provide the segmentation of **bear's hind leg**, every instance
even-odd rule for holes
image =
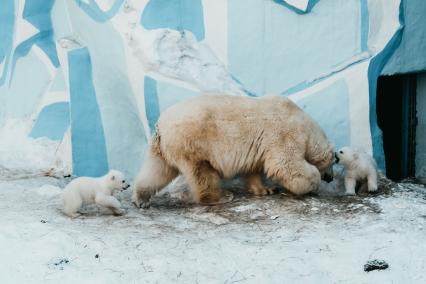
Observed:
[[[265,167],[267,175],[291,192],[297,195],[301,195],[318,190],[321,180],[321,176],[319,170],[314,166],[308,163],[306,160],[299,158],[292,156],[291,160],[280,157],[265,161]]]
[[[63,201],[64,208],[63,209],[64,213],[68,216],[72,218],[75,218],[81,215],[78,211],[82,206],[83,202],[82,198],[77,193],[73,192],[68,192],[64,194]]]
[[[169,183],[178,175],[178,171],[174,168],[168,165],[162,156],[153,152],[152,148],[148,152],[143,165],[134,183],[134,186],[132,198],[132,202],[138,207],[148,208],[150,204],[150,198],[163,188]]]
[[[378,188],[378,180],[377,173],[375,170],[372,174],[371,172],[370,174],[367,179],[368,179],[368,192],[376,192]]]
[[[246,189],[251,193],[258,196],[273,194],[273,190],[263,184],[262,179],[260,174],[250,174],[245,176],[244,175],[244,180]]]
[[[220,182],[220,177],[217,171],[212,167],[208,161],[202,161],[195,164],[185,162],[184,166],[180,167],[179,168],[184,176],[190,187],[195,202],[206,205],[211,205],[219,202],[222,195],[219,188]]]

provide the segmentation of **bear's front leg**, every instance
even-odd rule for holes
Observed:
[[[273,194],[273,189],[270,188],[264,185],[260,174],[249,174],[251,175],[246,175],[244,178],[245,186],[249,192],[255,195],[260,196]]]
[[[153,188],[146,188],[136,184],[132,196],[132,201],[135,206],[139,208],[143,208],[145,209],[149,208],[151,204],[150,199],[151,201],[151,197],[155,195],[157,191],[157,189]]]
[[[355,190],[356,184],[356,180],[354,178],[350,177],[345,177],[345,194],[348,195],[354,195],[356,194]]]
[[[113,196],[110,196],[102,194],[97,194],[95,200],[96,204],[103,206],[109,209],[113,212],[114,215],[122,215],[126,212],[122,209],[121,210],[121,205],[119,201]]]
[[[318,190],[321,180],[321,176],[319,170],[314,166],[310,164],[305,160],[293,155],[287,159],[283,157],[275,157],[266,161],[265,163],[265,167],[267,175],[291,192],[297,195],[301,195]]]

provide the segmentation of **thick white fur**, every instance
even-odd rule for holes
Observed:
[[[97,203],[96,204],[110,209],[114,214],[119,215],[123,214],[124,212],[121,208],[121,203],[112,195],[116,191],[121,191],[128,188],[129,184],[125,181],[124,176],[120,171],[114,170],[110,170],[105,176],[99,177],[80,177],[73,180],[66,186],[62,194],[63,208],[65,214],[73,218],[79,216],[78,210],[84,205]]]
[[[317,123],[289,99],[281,96],[254,98],[231,96],[220,94],[211,94],[196,97],[176,104],[164,111],[158,121],[156,132],[151,142],[143,165],[135,181],[132,199],[137,207],[148,207],[150,197],[170,183],[178,174],[182,174],[188,184],[195,202],[202,204],[217,204],[223,196],[219,181],[223,178],[231,178],[239,175],[245,178],[247,189],[257,195],[265,195],[273,192],[262,183],[262,175],[269,177],[295,194],[304,194],[318,189],[322,177],[330,172],[334,159],[333,146]]]
[[[342,147],[336,154],[339,163],[345,167],[345,175],[344,175],[346,194],[351,195],[355,195],[355,191],[356,183],[359,182],[363,184],[367,183],[369,193],[376,191],[378,187],[377,182],[377,168],[375,160],[368,154],[363,151],[354,149],[350,147]]]

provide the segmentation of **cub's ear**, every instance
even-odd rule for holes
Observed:
[[[358,153],[354,153],[353,156],[354,160],[357,160],[359,157]]]
[[[113,174],[111,177],[111,180],[115,181],[113,180],[115,180],[115,176]]]

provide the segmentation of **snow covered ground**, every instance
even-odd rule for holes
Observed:
[[[76,219],[70,219],[61,214],[59,194],[67,181],[46,177],[37,177],[15,180],[3,177],[0,182],[0,283],[230,283],[426,283],[425,265],[426,257],[426,190],[422,185],[404,184],[389,184],[374,195],[363,194],[356,197],[342,196],[338,193],[321,192],[319,196],[307,196],[298,198],[282,192],[265,198],[257,198],[235,191],[233,203],[210,207],[193,206],[176,197],[185,195],[168,193],[156,197],[151,208],[147,210],[136,210],[129,201],[131,192],[124,192],[119,196],[128,213],[120,217],[111,216],[107,211],[93,207],[87,208],[83,217]],[[387,270],[364,272],[363,265],[370,259],[383,259],[390,265]]]

